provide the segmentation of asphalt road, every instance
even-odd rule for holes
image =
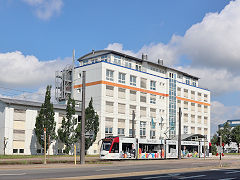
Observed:
[[[163,174],[159,174],[144,176],[138,176],[124,177],[112,178],[108,178],[109,180],[128,179],[139,179],[143,180],[158,179],[165,180],[174,179],[183,180],[187,179],[189,180],[194,179],[198,180],[202,179],[209,180],[235,180],[240,179],[240,169],[211,169],[207,171],[202,171],[186,173],[177,173]]]
[[[206,161],[200,160],[183,160],[179,161],[175,160],[147,160],[145,161],[127,161],[113,162],[113,164],[109,164],[87,165],[77,165],[75,166],[66,164],[61,166],[52,164],[47,167],[43,165],[39,165],[39,167],[32,168],[31,164],[30,166],[25,166],[25,168],[13,169],[0,169],[0,179],[9,180],[13,180],[46,179],[54,178],[70,179],[75,177],[77,179],[83,179],[90,178],[97,179],[109,177],[123,177],[123,175],[129,179],[133,179],[150,178],[150,179],[156,175],[146,175],[149,174],[157,174],[156,176],[165,176],[161,178],[171,179],[176,177],[166,174],[171,170],[179,170],[179,172],[183,172],[182,169],[194,171],[197,169],[206,168],[210,169],[219,166],[219,161],[213,160]],[[209,179],[207,175],[196,172],[185,176],[203,175],[198,178],[205,178]],[[240,173],[236,172],[229,173],[225,173],[225,171],[218,171],[225,175],[240,175]],[[227,161],[225,163],[231,164],[232,160]],[[137,177],[129,177],[133,175]],[[218,172],[213,171],[213,174]],[[235,178],[237,176],[230,176]],[[185,177],[184,175],[180,177]],[[154,179],[159,179],[158,177]],[[208,171],[207,172],[212,173]]]

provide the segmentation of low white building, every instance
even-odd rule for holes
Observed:
[[[43,151],[40,146],[37,142],[36,136],[34,132],[36,118],[40,110],[42,103],[29,101],[12,99],[0,98],[0,154],[4,154],[5,149],[5,154],[21,154],[26,155],[42,153]],[[66,105],[54,104],[54,108],[55,116],[54,116],[56,123],[56,131],[61,126],[62,120],[66,113]],[[63,152],[64,144],[56,142],[51,143],[49,154],[58,154]],[[76,115],[80,115],[81,113],[79,108],[76,108]],[[6,143],[6,147],[4,148],[4,140]]]

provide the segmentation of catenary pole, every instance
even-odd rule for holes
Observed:
[[[181,116],[182,112],[181,114],[181,108],[179,108],[179,125],[178,140],[178,159],[181,160]]]
[[[73,59],[72,64],[72,80],[71,78],[72,82],[71,93],[71,99],[75,98],[74,97],[74,73],[75,59],[75,49],[73,49],[73,52],[72,59],[73,57],[72,61]]]
[[[81,129],[81,143],[80,158],[80,164],[85,164],[85,91],[86,71],[83,71],[82,76],[82,114]]]

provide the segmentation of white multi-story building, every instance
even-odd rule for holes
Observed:
[[[198,134],[207,135],[207,139],[210,140],[210,91],[206,89],[199,87],[198,80],[199,78],[175,69],[164,66],[162,60],[158,60],[158,64],[147,60],[147,55],[143,55],[142,59],[130,56],[125,54],[110,50],[101,50],[99,51],[94,51],[79,58],[79,66],[74,68],[74,76],[73,80],[74,86],[73,96],[75,100],[81,101],[81,86],[82,88],[81,75],[82,71],[86,71],[86,103],[92,96],[94,107],[100,118],[100,124],[98,137],[96,143],[90,148],[88,153],[99,153],[98,139],[99,140],[107,136],[131,136],[132,130],[132,113],[134,109],[136,115],[135,120],[135,133],[137,138],[173,139],[178,133],[178,114],[180,106],[182,111],[182,134]]]

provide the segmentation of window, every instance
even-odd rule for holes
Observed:
[[[106,79],[110,81],[113,81],[113,71],[111,70],[106,70]]]
[[[178,78],[181,79],[184,77],[180,74],[178,74]]]
[[[207,135],[208,133],[208,129],[206,128],[204,128],[204,135]]]
[[[186,77],[186,84],[188,84],[189,86],[190,82],[190,78]]]
[[[114,93],[114,88],[115,87],[106,85],[106,96],[108,96],[113,97]]]
[[[191,91],[191,99],[195,99],[195,92],[193,91]]]
[[[196,87],[196,82],[195,79],[192,83],[192,85]]]
[[[125,67],[131,68],[132,66],[131,62],[127,61],[125,61]]]
[[[132,136],[132,129],[129,129],[129,136]]]
[[[114,59],[114,63],[120,65],[121,65],[121,57],[120,56],[116,56],[115,54]]]
[[[140,107],[140,117],[146,117],[146,107]]]
[[[107,61],[107,55],[103,55],[105,56],[101,56],[101,61]],[[97,60],[96,59],[96,61],[97,61]]]
[[[202,117],[200,116],[198,116],[198,124],[201,124],[202,122]]]
[[[208,118],[206,117],[204,117],[204,125],[207,125],[208,123]]]
[[[208,100],[208,95],[206,94],[204,94],[204,101],[207,102]]]
[[[113,102],[106,101],[106,112],[113,113],[113,108],[114,110],[113,106]]]
[[[121,114],[125,114],[125,104],[119,103],[118,104],[118,113]]]
[[[184,126],[184,134],[188,134],[188,126]]]
[[[18,149],[13,149],[13,153],[18,153]]]
[[[117,143],[115,142],[112,147],[111,153],[119,153],[119,143]]]
[[[136,70],[141,71],[141,65],[137,64],[136,65]]]
[[[142,121],[140,121],[140,136],[146,136],[146,122]]]
[[[150,130],[150,137],[151,139],[155,139],[155,130]]]
[[[118,135],[124,135],[124,128],[118,128]]]
[[[188,120],[188,114],[186,113],[184,113],[184,122],[186,122],[187,124]]]
[[[156,90],[156,81],[150,81],[150,89],[152,90]]]
[[[141,78],[141,80],[140,84],[141,88],[145,88],[146,90],[147,79],[143,78]]]
[[[19,153],[20,151],[20,153],[24,153],[24,149],[20,149]]]
[[[136,91],[130,90],[130,100],[132,101],[136,101]]]
[[[186,101],[184,101],[184,109],[187,110],[188,110],[188,102]]]
[[[130,85],[135,86],[136,86],[136,76],[130,75]]]
[[[195,123],[195,115],[191,115],[191,123]]]
[[[156,109],[154,108],[150,108],[150,114],[151,118],[156,118]]]
[[[105,129],[105,133],[108,134],[112,134],[112,127],[106,127]]]
[[[202,131],[201,127],[198,127],[198,134],[201,134],[201,129]]]
[[[88,64],[88,60],[83,60],[83,65],[84,65]]]
[[[135,105],[131,105],[129,106],[130,110],[129,108],[130,113],[129,111],[130,115],[132,115],[133,111],[134,111],[136,115],[136,106]]]
[[[125,99],[125,91],[127,91],[123,88],[118,88],[118,97],[122,99]]]
[[[156,104],[156,95],[151,95],[150,98],[150,103],[152,104]]]
[[[142,102],[146,103],[146,93],[141,93],[140,96],[140,102]]]
[[[195,127],[191,127],[191,134],[195,134]]]
[[[122,73],[119,73],[119,79],[118,77],[119,83],[125,83],[125,78],[126,74]]]

